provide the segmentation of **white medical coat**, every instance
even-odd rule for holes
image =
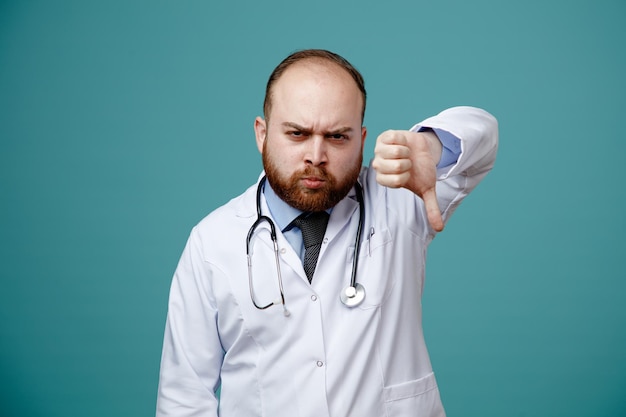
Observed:
[[[156,416],[199,416],[346,417],[445,416],[423,336],[421,299],[424,282],[424,269],[427,246],[435,234],[428,224],[422,200],[405,189],[390,189],[377,184],[374,170],[364,167],[359,178],[364,190],[365,218],[356,280],[366,288],[365,302],[354,309],[341,304],[339,293],[349,284],[359,213],[354,190],[333,208],[313,279],[310,285],[298,256],[278,229],[277,234],[286,307],[292,315],[286,318],[280,305],[264,310],[255,309],[250,296],[246,252],[246,236],[256,217],[256,185],[203,219],[192,231],[173,278],[163,349]],[[459,107],[446,110],[414,127],[424,126],[446,130],[461,140],[462,152],[456,164],[439,173],[437,195],[444,221],[493,166],[498,142],[497,122],[490,114],[477,108]],[[253,285],[257,303],[266,304],[280,296],[273,247],[267,227],[263,224],[253,237]],[[263,214],[270,215],[264,199],[261,200]],[[219,404],[215,392],[219,386],[221,390]]]

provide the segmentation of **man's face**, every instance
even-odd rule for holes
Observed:
[[[361,93],[350,75],[335,64],[306,60],[290,66],[275,83],[272,89],[272,99],[271,113],[266,121],[258,117],[255,121],[255,133],[259,150],[262,154],[264,166],[268,180],[278,196],[292,206],[304,211],[321,211],[332,207],[345,197],[356,181],[362,164],[362,154],[366,133],[361,118],[363,99]]]

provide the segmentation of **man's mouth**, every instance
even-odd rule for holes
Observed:
[[[325,180],[319,177],[313,176],[306,176],[308,177],[303,177],[301,180],[303,185],[307,188],[312,189],[318,189],[324,186]]]

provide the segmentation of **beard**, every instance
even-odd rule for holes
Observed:
[[[294,208],[307,212],[324,211],[334,206],[345,197],[357,181],[362,166],[362,156],[361,154],[343,178],[338,179],[327,171],[325,167],[316,167],[309,165],[304,169],[296,171],[288,177],[283,176],[279,171],[279,165],[273,158],[268,149],[266,140],[263,146],[262,160],[267,178],[273,190],[281,199]],[[301,178],[309,176],[314,176],[324,181],[323,187],[314,189],[307,188],[301,184]]]

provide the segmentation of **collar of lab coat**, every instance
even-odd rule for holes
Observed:
[[[354,186],[345,198],[340,201],[333,209],[331,213],[326,231],[325,238],[328,243],[332,242],[335,238],[344,228],[349,226],[350,220],[358,207],[358,203],[356,197],[356,192]],[[265,173],[263,172],[259,176],[255,185],[251,186],[242,196],[234,208],[236,216],[242,218],[250,218],[250,226],[256,217],[256,196],[258,184]],[[308,282],[302,266],[302,262],[277,226],[277,241],[280,248],[287,248],[282,258]],[[263,193],[261,196],[261,210],[262,214],[272,218]],[[319,257],[320,260],[323,259],[325,250],[330,245],[322,245]],[[269,228],[268,224],[264,223],[258,227]]]

